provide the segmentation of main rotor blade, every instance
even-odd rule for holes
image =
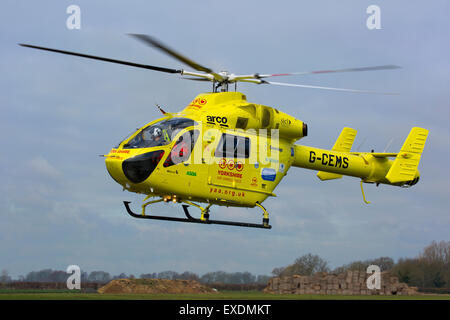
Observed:
[[[339,69],[331,70],[320,70],[303,72],[285,73],[276,74],[264,75],[260,75],[260,77],[269,77],[282,76],[301,75],[314,74],[335,73],[351,72],[372,71],[396,69],[402,68],[400,66],[392,65],[383,65],[381,66],[366,67],[352,68]]]
[[[349,89],[343,88],[326,87],[322,86],[305,85],[297,84],[285,83],[275,82],[263,81],[265,80],[260,80],[262,85],[263,84],[269,84],[283,86],[297,87],[306,88],[319,89],[337,91],[351,92],[358,93],[382,94],[385,95],[399,95],[399,93],[380,92],[364,90]]]
[[[131,62],[113,59],[102,57],[67,51],[62,50],[43,47],[32,45],[19,43],[20,46],[31,48],[53,52],[70,55],[76,56],[108,62],[113,63],[125,65],[134,67],[147,69],[155,71],[163,72],[168,73],[182,73],[183,70],[179,70],[168,68],[156,66],[142,64]]]
[[[140,34],[128,34],[131,36],[149,45],[157,48],[176,59],[182,62],[198,71],[202,71],[208,73],[214,73],[211,69],[203,66],[184,56],[170,48],[158,40],[148,35]]]
[[[232,78],[237,80],[246,79],[259,79],[271,77],[286,76],[302,75],[315,74],[336,73],[351,72],[372,71],[385,70],[398,69],[402,67],[394,65],[382,65],[380,66],[365,67],[351,68],[340,69],[330,70],[319,70],[313,71],[297,72],[289,73],[267,74],[258,74],[258,73],[251,75],[238,75]]]
[[[182,79],[196,81],[202,81],[211,82],[211,80],[206,78],[200,78],[186,77],[182,77]]]

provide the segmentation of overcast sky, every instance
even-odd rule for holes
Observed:
[[[448,1],[238,1],[32,1],[3,0],[0,15],[0,91],[2,146],[0,150],[0,269],[7,269],[13,277],[44,268],[63,269],[72,264],[78,264],[83,271],[104,270],[114,274],[123,272],[136,274],[172,270],[180,272],[187,270],[202,274],[209,271],[249,271],[256,274],[270,274],[273,268],[286,265],[305,253],[320,254],[333,268],[354,260],[389,256],[395,259],[415,256],[433,240],[450,240],[449,187],[450,49],[448,16],[450,5]],[[237,88],[251,101],[275,107],[308,123],[310,135],[297,143],[330,149],[344,125],[359,130],[353,147],[364,151],[384,151],[390,140],[389,152],[398,151],[412,126],[420,126],[430,130],[420,166],[421,181],[412,188],[367,185],[365,189],[370,205],[363,204],[358,179],[345,177],[337,181],[321,182],[314,171],[292,168],[274,192],[278,195],[263,202],[271,215],[272,230],[263,230],[136,220],[125,214],[122,201],[129,200],[138,208],[143,197],[122,190],[109,176],[100,154],[104,154],[136,128],[159,117],[155,102],[172,112],[180,111],[199,93],[211,90],[209,85],[181,79],[177,76],[18,47],[20,42],[175,68],[185,68],[180,63],[129,37],[126,33],[142,33],[154,36],[198,62],[219,71],[224,69],[236,73],[276,73],[393,64],[404,67],[397,70],[291,77],[279,81],[316,85],[399,92],[399,96],[371,95],[295,88],[241,85]],[[261,221],[259,209],[213,208],[211,214],[218,219]],[[81,7],[81,30],[70,30],[66,28],[67,8],[71,3]],[[369,30],[366,25],[368,5],[381,7],[381,30]],[[182,206],[161,204],[152,209],[160,214],[182,215]]]

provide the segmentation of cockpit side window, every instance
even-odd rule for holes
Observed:
[[[130,137],[137,131],[135,130],[129,134],[123,139],[114,147],[115,149],[119,148],[122,143]]]
[[[147,148],[166,145],[169,144],[179,131],[187,127],[193,126],[196,124],[193,120],[186,118],[170,118],[172,119],[163,120],[155,124],[149,126],[145,128],[140,132],[136,136],[123,146],[124,149],[141,148]]]

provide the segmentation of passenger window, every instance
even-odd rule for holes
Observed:
[[[223,134],[217,148],[215,152],[215,157],[226,158],[249,158],[250,154],[250,138],[246,137],[239,136],[227,134]]]
[[[180,136],[170,152],[166,160],[162,166],[167,167],[174,165],[187,161],[189,158],[199,135],[199,130],[191,130],[186,132]]]

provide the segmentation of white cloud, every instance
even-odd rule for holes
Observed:
[[[35,173],[44,177],[49,178],[55,179],[61,177],[61,172],[52,165],[49,162],[49,161],[42,156],[37,156],[28,161],[28,165],[31,170]]]

